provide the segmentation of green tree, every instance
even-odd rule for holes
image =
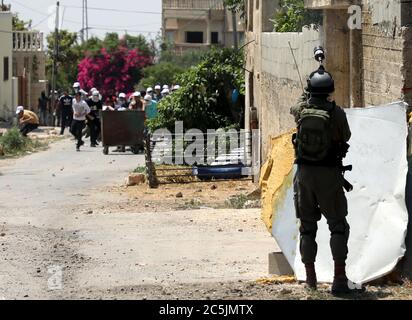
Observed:
[[[84,55],[82,48],[78,45],[76,33],[69,32],[68,30],[61,30],[59,33],[59,53],[57,61],[58,72],[56,81],[57,85],[57,88],[66,89],[71,88],[73,83],[77,80],[77,67],[80,60]],[[46,69],[48,78],[51,79],[54,53],[55,37],[55,33],[51,32],[47,37],[48,48],[47,53]]]
[[[143,80],[138,84],[139,89],[144,89],[148,87],[153,86],[157,84],[163,85],[164,84],[172,84],[176,83],[178,76],[184,72],[184,69],[175,64],[168,62],[160,62],[160,63],[147,67],[143,69]]]
[[[280,0],[279,5],[280,9],[276,10],[275,17],[272,21],[274,25],[276,32],[301,32],[303,27],[308,27],[313,26],[316,30],[322,23],[322,14],[320,10],[316,10],[306,9],[304,6],[304,0]]]
[[[224,0],[224,3],[230,11],[232,11],[240,13],[242,18],[246,16],[246,0]]]
[[[159,112],[158,117],[149,121],[149,129],[154,130],[160,128],[166,128],[173,131],[175,121],[183,121],[186,129],[191,128],[197,128],[202,130],[224,128],[239,124],[239,115],[242,111],[239,105],[234,106],[231,99],[233,90],[237,89],[243,96],[244,92],[244,72],[243,68],[244,60],[243,53],[230,49],[213,49],[207,53],[199,64],[191,68],[179,76],[177,80],[181,86],[180,89],[161,101],[158,106]]]

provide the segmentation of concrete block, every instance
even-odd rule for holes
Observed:
[[[291,267],[282,252],[271,252],[273,253],[269,253],[269,274],[273,274],[281,276],[284,275],[293,275],[294,273],[293,269]]]

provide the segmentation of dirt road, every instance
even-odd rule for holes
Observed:
[[[11,299],[135,298],[188,298],[197,296],[193,292],[198,292],[197,298],[211,296],[206,292],[212,287],[228,285],[227,297],[238,297],[238,291],[231,292],[232,284],[251,281],[267,275],[267,254],[277,249],[275,242],[268,234],[259,218],[259,210],[208,209],[158,212],[143,205],[134,206],[128,197],[113,191],[113,187],[122,185],[127,174],[135,168],[144,164],[144,157],[130,154],[103,156],[101,148],[93,149],[86,147],[81,153],[76,153],[73,141],[67,139],[53,144],[49,150],[15,160],[0,160],[0,298]]]

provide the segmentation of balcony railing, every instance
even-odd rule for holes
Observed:
[[[16,51],[43,51],[43,33],[38,32],[22,31],[14,31],[13,34],[13,50]]]
[[[163,8],[166,9],[209,9],[222,10],[224,9],[223,0],[163,0]]]

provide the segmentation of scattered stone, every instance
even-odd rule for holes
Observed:
[[[139,185],[145,183],[146,179],[145,175],[143,174],[138,174],[132,173],[134,174],[130,174],[126,181],[126,185],[128,186],[132,186]]]
[[[222,232],[224,231],[220,228],[216,231],[221,232]]]
[[[243,229],[239,229],[238,232],[243,232]]]
[[[217,186],[216,185],[212,185],[211,188],[211,190],[216,190],[217,188]]]
[[[1,233],[0,235],[1,237],[5,237],[7,235],[5,233]]]
[[[85,213],[87,214],[93,214],[93,210],[90,210]]]
[[[183,198],[183,196],[182,192],[180,192],[176,194],[176,198]]]
[[[245,209],[261,208],[261,200],[250,200],[246,201],[243,207]]]
[[[280,294],[285,295],[293,293],[292,292],[292,290],[286,289],[285,288],[281,290],[280,293]]]
[[[195,192],[200,193],[202,192],[202,189],[199,189]]]

